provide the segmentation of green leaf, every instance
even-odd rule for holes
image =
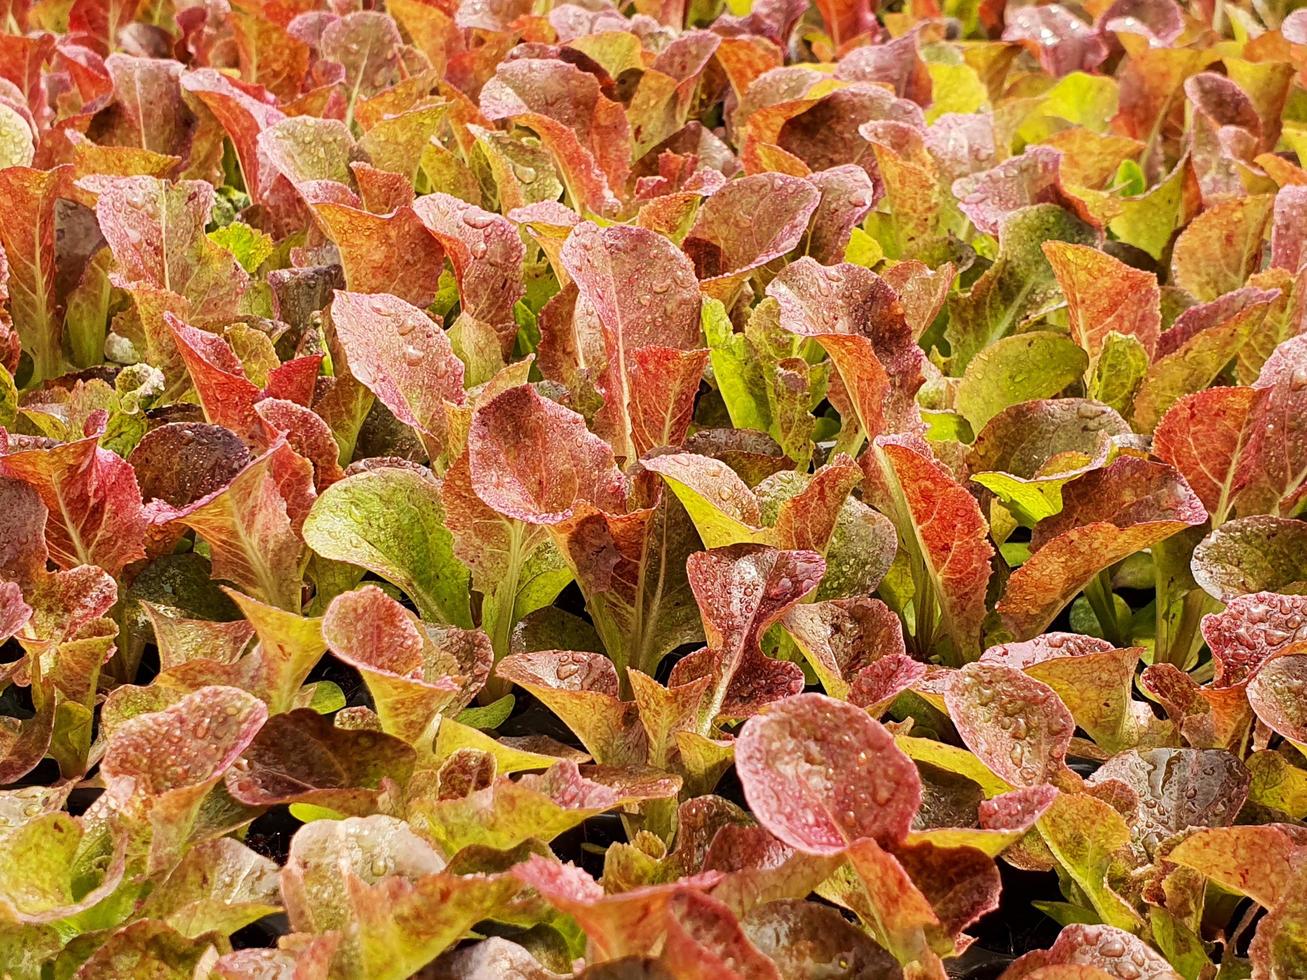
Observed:
[[[1232,361],[1264,319],[1274,298],[1273,292],[1268,298],[1250,302],[1232,316],[1191,336],[1176,349],[1160,357],[1151,365],[1134,400],[1133,420],[1139,432],[1151,432],[1170,408],[1182,397],[1211,385],[1224,368]]]
[[[951,372],[960,376],[976,355],[997,340],[1010,334],[1025,320],[1058,302],[1062,297],[1051,267],[1041,247],[1045,241],[1056,240],[1092,245],[1096,237],[1093,229],[1075,216],[1054,204],[1037,204],[1011,213],[1003,220],[999,237],[1000,249],[997,259],[968,292],[949,299],[950,322],[944,334],[952,349]]]
[[[945,113],[975,113],[985,108],[989,103],[989,92],[974,68],[963,62],[955,64],[929,63],[927,67],[933,83],[934,99],[927,113],[927,122],[933,122]]]
[[[1110,886],[1107,880],[1115,853],[1131,843],[1130,829],[1123,817],[1108,804],[1086,794],[1078,793],[1061,795],[1040,820],[1038,826],[1044,840],[1065,871],[1085,893],[1104,923],[1132,931],[1142,925],[1139,916]]]
[[[18,393],[12,376],[4,367],[0,365],[0,426],[9,428],[13,426],[17,414],[18,398]]]
[[[410,469],[384,468],[353,475],[332,485],[318,498],[304,523],[304,540],[321,556],[362,566],[399,587],[412,599],[424,619],[470,628],[469,573],[453,554],[453,539],[447,529],[436,482]]]
[[[275,248],[273,240],[265,233],[242,222],[236,221],[208,233],[209,239],[236,257],[244,271],[254,273],[272,255]]]
[[[711,363],[719,391],[726,406],[733,427],[767,432],[771,425],[771,416],[760,362],[749,341],[743,333],[736,333],[724,306],[718,299],[706,298],[703,304],[701,323],[710,349]]]
[[[874,268],[884,257],[884,251],[879,241],[860,228],[853,228],[849,244],[846,248],[844,258],[845,262],[870,268]]]
[[[1143,383],[1149,367],[1149,356],[1143,345],[1137,338],[1112,331],[1105,337],[1102,349],[1089,380],[1088,389],[1089,397],[1108,405],[1124,416],[1131,411],[1135,396]]]
[[[1109,229],[1120,240],[1141,249],[1157,260],[1162,259],[1174,231],[1189,212],[1189,192],[1188,181],[1192,179],[1189,160],[1182,161],[1166,178],[1150,190],[1136,197],[1125,198],[1120,201],[1121,213],[1109,222]]]
[[[1014,404],[1053,396],[1080,378],[1088,366],[1088,355],[1068,337],[1052,332],[1038,331],[1001,338],[977,354],[967,367],[957,391],[957,408],[977,432],[998,413]]]
[[[516,700],[512,694],[507,694],[487,705],[466,708],[457,715],[457,720],[460,724],[484,730],[495,729],[511,715]]]

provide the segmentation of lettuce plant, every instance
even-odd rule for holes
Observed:
[[[1162,0],[1014,3],[745,0],[420,0],[150,4],[75,0],[7,5],[0,62],[0,975],[17,980],[649,978],[1003,977],[1007,980],[1289,980],[1307,975],[1307,13],[1291,4]]]

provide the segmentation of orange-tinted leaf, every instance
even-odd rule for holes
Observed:
[[[1160,326],[1160,290],[1155,276],[1130,267],[1108,254],[1092,247],[1062,242],[1047,242],[1042,246],[1068,304],[1068,317],[1073,338],[1093,358],[1101,351],[1104,340],[1111,331],[1137,338],[1151,357],[1156,347]]]
[[[0,172],[0,240],[8,265],[9,310],[15,330],[33,359],[34,381],[57,376],[64,370],[61,350],[62,320],[56,298],[55,209],[66,170],[42,171],[13,166]]]
[[[1099,571],[1188,527],[1201,524],[1208,518],[1202,503],[1173,468],[1131,457],[1122,457],[1107,468],[1089,472],[1063,489],[1063,511],[1039,523],[1032,538],[1033,556],[1011,575],[998,608],[1010,630],[1023,640],[1040,632]]]
[[[386,294],[423,308],[435,298],[444,261],[444,251],[438,240],[430,234],[411,208],[401,207],[388,214],[378,215],[339,203],[321,202],[312,207],[340,252],[347,288],[356,293]]]
[[[304,547],[299,531],[312,500],[312,466],[283,442],[279,442],[247,466],[226,486],[182,507],[156,506],[149,515],[156,524],[176,522],[192,529],[211,546],[214,576],[225,579],[268,603],[285,609],[298,610],[301,600],[300,563]]]

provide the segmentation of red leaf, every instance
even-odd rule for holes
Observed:
[[[921,785],[915,764],[895,746],[889,733],[862,709],[815,694],[803,694],[788,699],[746,722],[736,743],[736,767],[751,809],[764,827],[787,844],[810,854],[836,853],[855,842],[869,837],[888,847],[904,839],[920,803]]]
[[[1248,447],[1258,441],[1252,420],[1265,396],[1256,389],[1240,387],[1215,387],[1183,397],[1168,410],[1154,432],[1154,454],[1181,472],[1218,524],[1228,516],[1236,498],[1254,477]]]
[[[382,294],[368,296],[357,292],[337,291],[331,305],[331,319],[338,339],[345,352],[351,374],[369,388],[398,419],[428,437],[433,458],[444,450],[447,438],[447,404],[464,404],[464,370],[444,331],[421,310],[398,297]]]
[[[598,319],[607,359],[599,385],[605,400],[598,417],[618,459],[633,460],[639,453],[634,441],[632,375],[636,369],[636,354],[653,346],[683,351],[700,346],[698,287],[691,264],[669,240],[643,228],[619,226],[602,229],[588,221],[573,228],[560,253],[561,263],[576,285],[585,310]]]
[[[809,181],[776,173],[752,175],[734,180],[704,202],[682,246],[691,259],[705,291],[725,301],[732,297],[747,273],[784,255],[797,246],[821,199],[821,193]]]
[[[190,326],[171,313],[164,313],[164,319],[171,331],[178,351],[194,386],[208,422],[231,429],[249,440],[262,430],[261,421],[253,407],[261,396],[260,389],[246,378],[240,360],[226,340],[216,334]]]
[[[869,269],[849,264],[824,267],[808,257],[789,264],[769,285],[766,293],[780,303],[782,327],[800,335],[817,339],[829,353],[868,439],[887,432],[911,431],[920,427],[913,398],[924,379],[922,372],[924,359],[892,287]]]
[[[1307,639],[1307,597],[1279,595],[1268,591],[1231,598],[1222,612],[1203,616],[1201,627],[1203,637],[1209,645],[1215,667],[1213,686],[1227,687],[1245,684],[1254,676],[1263,663]]]
[[[1060,77],[1074,71],[1091,71],[1107,57],[1107,46],[1092,27],[1079,19],[1066,8],[1058,4],[1050,4],[1045,6],[1024,8],[1011,13],[1001,39],[1020,43],[1039,59],[1041,65],[1048,74]]]
[[[570,517],[579,503],[588,503],[615,514],[625,510],[627,486],[607,443],[587,431],[583,417],[540,396],[533,387],[524,385],[504,391],[475,413],[467,440],[473,487],[478,497],[495,512],[532,524],[556,524]]]
[[[277,441],[266,453],[254,460],[226,486],[181,508],[160,504],[151,509],[151,521],[161,525],[177,522],[190,528],[207,541],[211,548],[214,577],[229,580],[245,591],[281,609],[298,610],[301,598],[301,558],[305,547],[299,531],[313,498],[311,464],[295,453],[285,441]]]
[[[103,567],[110,575],[117,576],[128,563],[144,556],[146,523],[142,509],[141,495],[133,468],[117,454],[99,447],[97,434],[87,438],[48,449],[36,449],[0,456],[0,474],[24,480],[36,489],[51,515],[45,526],[50,556],[62,569],[91,563]]]
[[[515,227],[505,218],[443,193],[432,193],[419,198],[413,206],[418,218],[442,245],[452,264],[464,313],[490,326],[499,337],[502,352],[506,357],[511,351],[517,328],[513,316],[513,306],[523,295],[522,269],[524,247]]]
[[[1139,938],[1121,929],[1103,925],[1074,924],[1063,928],[1052,948],[1028,953],[1016,960],[1003,975],[1003,980],[1023,980],[1028,977],[1062,975],[1046,972],[1049,967],[1091,967],[1116,980],[1178,980],[1179,974],[1174,971],[1163,957]]]
[[[988,526],[974,498],[939,464],[912,448],[881,440],[878,449],[886,461],[889,493],[893,503],[889,510],[899,532],[900,542],[913,549],[933,581],[943,627],[954,644],[958,656],[966,657],[978,644],[980,627],[986,612],[985,600],[994,552],[988,540]]]
[[[1065,765],[1066,753],[1076,726],[1067,708],[1049,687],[1014,668],[994,663],[972,663],[950,676],[945,687],[945,700],[950,716],[967,747],[996,775],[1017,787],[1029,787],[1047,783],[1059,785],[1075,779]]]
[[[241,297],[249,285],[249,278],[233,255],[210,240],[204,232],[212,210],[215,193],[212,185],[199,181],[185,181],[173,184],[151,177],[115,177],[100,189],[95,214],[124,279],[130,283],[141,283],[181,295],[189,301],[191,317],[200,325],[223,325],[235,318]]]
[[[708,647],[679,662],[672,676],[672,684],[687,683],[698,676],[711,676],[709,701],[700,721],[702,735],[706,733],[719,712],[732,713],[727,697],[737,700],[739,714],[752,713],[766,702],[802,689],[802,676],[795,665],[766,657],[761,648],[761,636],[791,607],[815,589],[825,571],[825,561],[813,551],[783,551],[758,545],[736,545],[691,555],[687,562],[687,575],[702,616]]]

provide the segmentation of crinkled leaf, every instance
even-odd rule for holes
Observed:
[[[1053,946],[1048,949],[1028,953],[1018,959],[1004,974],[1005,980],[1021,980],[1028,977],[1046,977],[1063,976],[1059,968],[1092,969],[1117,980],[1146,977],[1150,980],[1176,980],[1179,976],[1164,958],[1139,938],[1122,929],[1106,925],[1072,924],[1062,930]]]
[[[400,587],[412,600],[425,619],[470,627],[467,569],[456,559],[437,483],[411,469],[386,467],[348,476],[323,492],[304,521],[304,539],[317,554],[330,559],[358,564]]]
[[[93,436],[48,449],[33,449],[0,457],[0,474],[23,480],[36,488],[50,515],[46,522],[46,539],[50,556],[62,569],[87,564],[98,564],[112,575],[118,575],[126,564],[144,556],[146,524],[141,505],[141,496],[134,471],[119,455],[99,447],[97,437]]]
[[[312,500],[312,466],[283,442],[278,443],[254,460],[223,488],[181,508],[161,506],[150,515],[160,524],[176,522],[194,530],[212,548],[213,576],[227,580],[264,601],[288,610],[298,610],[301,601],[300,564],[304,547],[298,530]]]
[[[160,919],[186,937],[197,938],[210,931],[228,935],[250,923],[281,910],[278,889],[278,866],[272,861],[259,855],[233,838],[221,838],[197,845],[150,894],[145,910],[151,917]]]
[[[1021,639],[1039,633],[1098,572],[1140,550],[1153,546],[1184,528],[1204,523],[1207,516],[1202,504],[1175,469],[1131,457],[1122,457],[1105,469],[1092,471],[1063,489],[1063,511],[1040,522],[1032,539],[1033,555],[1009,579],[998,609],[1008,627]]]
[[[946,333],[952,350],[951,371],[959,375],[977,354],[995,340],[1015,331],[1024,320],[1051,305],[1059,295],[1057,280],[1041,246],[1047,241],[1063,241],[1075,244],[1092,244],[1092,228],[1055,204],[1036,204],[1011,213],[1003,220],[999,234],[1000,251],[994,263],[975,283],[969,291],[949,299],[950,321]]]
[[[316,711],[304,708],[271,717],[226,778],[227,789],[235,799],[250,806],[267,806],[288,803],[309,803],[349,815],[363,815],[375,811],[388,786],[397,788],[406,782],[416,762],[413,750],[399,739],[379,732],[342,730]]]
[[[487,787],[455,799],[423,800],[411,804],[413,824],[451,855],[472,844],[505,850],[532,838],[547,842],[598,813],[676,795],[680,783],[675,777],[617,770],[600,770],[582,775],[574,762],[562,760],[540,775],[526,774],[513,781],[503,776]]]
[[[1250,777],[1245,767],[1232,754],[1219,750],[1159,749],[1125,751],[1111,759],[1094,774],[1090,784],[1115,779],[1130,787],[1138,798],[1138,806],[1130,823],[1133,839],[1151,855],[1165,838],[1193,827],[1222,826],[1233,822],[1246,798]]]
[[[377,586],[366,586],[333,598],[322,621],[323,634],[333,654],[360,671],[373,698],[384,731],[401,738],[425,752],[429,752],[437,718],[442,711],[463,707],[484,681],[491,658],[488,641],[482,632],[454,627],[427,627]]]
[[[1059,286],[1067,301],[1069,325],[1073,339],[1094,359],[1099,355],[1109,334],[1114,333],[1137,338],[1150,356],[1155,349],[1160,328],[1160,290],[1155,276],[1129,266],[1107,253],[1088,246],[1059,242],[1047,242],[1043,247]]]
[[[1303,560],[1307,543],[1307,526],[1297,521],[1267,516],[1254,516],[1231,521],[1214,530],[1194,550],[1192,568],[1195,581],[1213,597],[1226,601],[1242,595],[1261,592],[1300,594],[1307,592],[1307,567]]]
[[[130,975],[158,977],[162,980],[188,980],[213,948],[207,936],[192,940],[160,920],[142,919],[127,925],[112,934],[78,969],[77,976],[89,980],[103,980]]]

